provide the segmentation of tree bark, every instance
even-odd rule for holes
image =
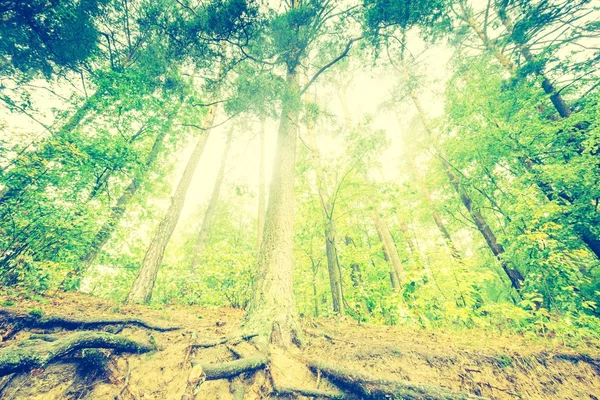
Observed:
[[[12,373],[30,370],[36,368],[42,368],[54,361],[76,350],[88,348],[98,348],[113,349],[117,351],[132,353],[144,353],[154,350],[153,346],[132,340],[125,337],[103,332],[78,332],[57,338],[56,340],[50,341],[30,340],[28,345],[16,345],[3,348],[0,352],[0,377]]]
[[[175,228],[182,210],[187,192],[197,165],[203,153],[211,128],[213,125],[217,109],[217,104],[211,106],[203,124],[203,130],[188,161],[182,176],[179,182],[169,208],[163,220],[161,221],[146,253],[137,276],[129,293],[126,302],[130,304],[137,303],[147,303],[150,299],[159,268],[162,262],[165,250],[171,236]]]
[[[338,261],[335,234],[335,225],[333,219],[327,219],[326,222],[325,234],[326,244],[326,252],[328,267],[328,272],[332,296],[333,312],[344,316],[345,311],[342,288],[342,280],[340,268]]]
[[[390,267],[390,276],[393,289],[397,292],[401,290],[405,277],[405,273],[400,260],[395,243],[387,225],[381,218],[377,212],[373,211],[371,215],[383,247],[385,257]]]
[[[260,332],[266,335],[269,341],[286,347],[292,344],[300,344],[300,334],[301,330],[293,292],[293,227],[295,198],[294,187],[298,112],[296,103],[299,99],[299,86],[297,73],[294,68],[289,68],[286,77],[286,92],[283,96],[282,106],[274,166],[265,221],[264,234],[259,259],[258,268],[255,275],[252,296],[244,320],[244,327],[252,331]]]
[[[205,212],[201,227],[193,250],[191,266],[193,267],[197,267],[199,263],[200,257],[205,250],[207,238],[213,222],[219,200],[222,185],[225,173],[225,169],[228,156],[230,150],[233,130],[233,124],[227,134],[227,140],[222,157],[221,162],[209,203]]]
[[[470,197],[462,187],[458,178],[454,173],[446,160],[442,156],[440,159],[444,170],[451,184],[459,196],[464,206],[472,217],[473,221],[494,255],[499,259],[502,268],[508,277],[514,289],[520,291],[524,278],[520,271],[511,265],[501,257],[504,253],[504,248],[497,240],[495,235],[480,212],[473,205],[472,199]]]
[[[263,237],[265,219],[266,207],[265,172],[265,119],[263,118],[261,122],[259,137],[259,147],[260,145],[259,154],[259,177],[258,200],[257,234],[257,260],[259,256]]]
[[[335,222],[333,218],[333,207],[332,202],[323,172],[321,159],[314,132],[314,122],[309,120],[306,124],[308,141],[313,155],[313,168],[316,176],[317,190],[325,227],[324,232],[328,270],[332,298],[333,312],[341,315],[345,314],[345,310],[343,299],[343,292],[341,271],[338,259],[335,234],[336,233]]]

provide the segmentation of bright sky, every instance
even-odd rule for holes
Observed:
[[[347,100],[352,116],[358,121],[368,114],[374,116],[373,128],[385,130],[391,142],[390,146],[381,158],[383,179],[390,181],[397,180],[401,173],[398,168],[400,158],[402,154],[402,131],[406,129],[416,112],[410,101],[402,102],[398,111],[402,123],[399,127],[398,118],[392,110],[382,110],[382,104],[391,97],[392,90],[400,80],[399,73],[391,69],[383,71],[379,68],[373,69],[368,64],[363,70],[353,73],[352,82],[347,91]],[[198,215],[198,209],[207,203],[211,194],[223,151],[227,131],[231,122],[228,122],[212,131],[201,160],[195,173],[180,220],[188,220],[194,215]],[[258,183],[259,149],[258,130],[260,125],[256,122],[253,132],[241,132],[238,128],[234,132],[234,139],[227,166],[226,182],[221,192],[223,196],[232,195],[231,184],[246,186],[256,194]],[[442,83],[446,76],[446,64],[451,54],[450,50],[441,45],[430,49],[423,65],[419,72],[425,74],[431,83],[421,94],[429,115],[436,116],[442,113],[443,105],[440,94],[444,91]],[[5,139],[10,143],[31,141],[35,137],[44,133],[44,129],[27,116],[11,113],[0,105],[0,120],[8,127],[3,131],[8,133]],[[270,181],[278,125],[278,121],[270,120],[266,125],[265,139],[266,151],[266,178]],[[326,98],[323,94],[331,91],[322,87],[331,77],[328,72],[319,77],[315,89],[320,100],[326,104],[328,111],[335,114],[343,121],[343,112],[337,96]],[[52,107],[60,107],[61,102],[44,90],[36,90],[34,97],[41,110],[45,110],[46,118],[41,120],[49,126],[52,122]],[[173,192],[195,143],[191,141],[185,147],[180,154],[174,154],[171,158],[179,165],[170,178]],[[328,142],[317,138],[323,154],[332,154],[344,150],[337,147],[327,147]],[[165,199],[154,199],[167,210],[170,198]],[[249,211],[258,209],[256,195],[252,204],[248,204]],[[62,94],[67,95],[72,86],[60,88]],[[225,118],[221,110],[217,120],[217,124]],[[300,140],[297,146],[304,146]],[[43,85],[43,81],[35,84]],[[202,221],[197,221],[198,227]]]

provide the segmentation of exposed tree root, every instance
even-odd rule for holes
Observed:
[[[452,391],[444,388],[428,385],[418,384],[396,380],[389,380],[376,378],[361,372],[336,366],[318,361],[310,361],[309,366],[313,371],[320,370],[323,375],[339,386],[366,399],[382,399],[397,398],[415,400],[471,400],[476,399],[483,400],[484,398],[468,394],[468,393]]]
[[[124,379],[124,383],[123,385],[116,396],[115,395],[115,400],[120,400],[123,393],[128,389],[131,373],[130,365],[128,360],[126,360],[127,364],[127,372]]]
[[[345,397],[344,393],[317,389],[306,388],[283,386],[279,385],[275,386],[274,384],[274,392],[281,396],[300,396],[321,398],[336,399],[344,399]]]
[[[112,349],[123,352],[138,353],[142,353],[150,351],[154,349],[151,345],[139,342],[120,336],[109,333],[101,332],[83,332],[66,335],[51,342],[37,340],[27,340],[0,350],[0,377],[15,372],[19,372],[37,368],[43,368],[51,362],[77,350],[87,348],[103,348]]]
[[[219,345],[226,344],[234,345],[243,341],[249,340],[259,335],[258,333],[248,333],[244,334],[230,337],[224,337],[214,341],[199,343],[197,342],[192,344],[191,347],[196,348],[205,348],[214,347]]]
[[[205,364],[201,366],[206,380],[210,380],[230,378],[234,377],[243,373],[260,369],[265,368],[268,362],[267,358],[261,354],[256,354],[256,355],[239,359],[234,361],[226,362],[215,364]]]
[[[58,328],[74,330],[75,329],[96,329],[112,325],[127,325],[140,327],[161,332],[171,331],[181,329],[180,327],[172,326],[159,326],[143,320],[135,318],[96,318],[78,319],[67,316],[39,316],[28,314],[20,313],[4,309],[0,309],[0,318],[5,322],[16,325],[14,331],[5,335],[4,339],[8,338],[18,331],[24,328],[28,328],[49,329]]]

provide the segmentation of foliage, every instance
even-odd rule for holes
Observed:
[[[404,325],[421,329],[479,329],[537,337],[556,337],[568,343],[598,337],[600,305],[600,162],[600,92],[598,88],[598,50],[584,40],[598,38],[598,23],[584,17],[597,11],[586,1],[502,1],[485,4],[443,0],[402,1],[366,0],[351,4],[319,0],[293,1],[276,8],[272,3],[245,0],[177,1],[36,0],[28,2],[0,2],[1,99],[8,117],[0,141],[0,284],[11,292],[33,296],[58,290],[81,290],[120,301],[125,298],[145,256],[150,236],[162,219],[179,167],[179,157],[203,135],[208,105],[219,105],[218,125],[236,117],[236,145],[247,148],[255,136],[255,119],[270,127],[284,110],[295,124],[286,134],[298,134],[295,189],[294,219],[294,296],[299,313],[306,317],[334,317],[329,271],[339,271],[346,315],[361,322]],[[153,305],[184,304],[245,308],[251,298],[257,262],[256,188],[249,182],[227,181],[199,265],[190,266],[205,205],[179,224],[163,258],[152,296]],[[363,77],[381,71],[392,89],[373,114],[352,112],[345,102],[354,75]],[[433,83],[424,57],[432,40],[453,34],[446,50],[454,52],[445,81]],[[442,86],[444,108],[429,116],[428,99]],[[10,117],[29,118],[36,127],[19,134]],[[394,285],[393,252],[400,261],[401,283]],[[510,267],[524,277],[516,286],[506,274]],[[393,247],[384,249],[383,224],[390,231]],[[400,127],[380,122],[396,113]],[[389,178],[392,163],[398,163],[400,175]],[[44,112],[42,90],[53,100]],[[367,68],[376,53],[379,70]],[[359,40],[365,51],[355,52]],[[498,361],[509,367],[510,358]]]

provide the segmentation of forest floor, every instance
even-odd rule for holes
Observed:
[[[505,336],[479,331],[456,333],[429,332],[424,330],[364,324],[342,319],[304,319],[305,345],[301,351],[272,348],[269,357],[268,370],[260,369],[227,379],[203,380],[210,372],[201,372],[206,365],[236,360],[251,343],[236,336],[243,314],[241,310],[226,308],[207,309],[190,306],[166,306],[161,309],[144,306],[128,306],[77,293],[59,293],[34,300],[15,299],[0,294],[0,399],[210,399],[308,398],[286,388],[318,389],[331,398],[363,398],[367,396],[348,394],[343,385],[334,386],[318,368],[308,368],[312,360],[318,360],[333,366],[361,373],[382,380],[442,388],[492,399],[600,399],[600,343],[581,343],[576,350],[552,341],[530,342],[519,336]],[[12,354],[24,354],[31,349],[43,349],[42,354],[49,354],[69,337],[91,331],[103,335],[115,335],[149,345],[132,352],[120,345],[93,353],[76,347],[68,351],[61,350],[52,360],[35,358],[25,369],[15,365]],[[425,390],[424,395],[404,398],[437,399],[472,398],[451,395],[429,398]],[[74,319],[86,321],[105,321],[105,324],[78,325]],[[157,327],[177,326],[181,329],[162,331]],[[217,345],[216,341],[224,337],[232,339]]]

